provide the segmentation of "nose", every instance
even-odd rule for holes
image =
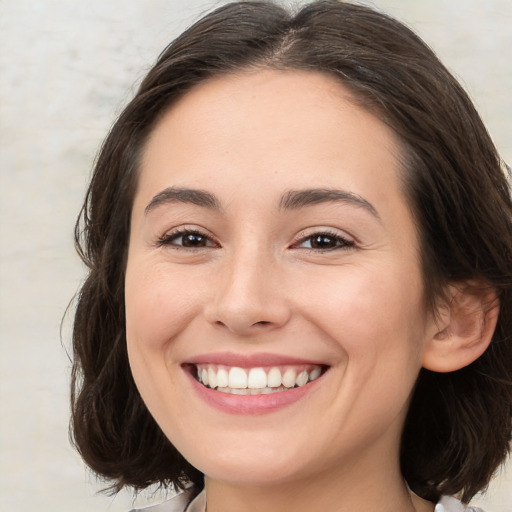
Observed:
[[[245,258],[242,254],[237,258],[225,263],[225,268],[219,272],[217,282],[218,286],[211,301],[207,305],[205,312],[208,321],[215,326],[223,328],[235,334],[243,336],[250,336],[261,332],[275,329],[284,326],[290,318],[291,314],[290,304],[285,295],[277,266],[267,259],[246,253]]]

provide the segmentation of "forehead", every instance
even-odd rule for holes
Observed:
[[[182,186],[200,186],[215,189],[224,178],[241,189],[259,181],[267,186],[271,183],[277,187],[300,188],[315,186],[339,186],[342,178],[346,187],[356,188],[390,180],[389,171],[394,175],[392,181],[398,186],[400,145],[394,133],[374,115],[358,106],[350,92],[336,78],[318,72],[259,70],[213,78],[197,86],[169,108],[150,135],[142,158],[139,190],[157,193],[159,188],[175,184]]]

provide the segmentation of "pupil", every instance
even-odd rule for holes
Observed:
[[[311,244],[313,248],[322,249],[335,247],[336,243],[336,241],[333,237],[326,235],[317,235],[317,236],[313,238]]]
[[[183,246],[188,247],[193,247],[204,246],[204,238],[202,235],[196,234],[189,234],[183,237]]]

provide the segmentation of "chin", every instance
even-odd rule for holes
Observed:
[[[276,454],[275,451],[266,453],[262,450],[257,450],[253,453],[248,453],[247,450],[238,452],[235,450],[230,453],[218,453],[206,459],[204,453],[188,459],[191,464],[205,474],[206,477],[232,485],[241,486],[267,486],[294,480],[298,476],[297,471],[298,467],[297,463],[298,457],[293,462],[292,457],[283,457],[283,454]]]

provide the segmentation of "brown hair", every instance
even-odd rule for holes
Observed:
[[[497,290],[501,312],[491,345],[477,361],[457,372],[438,374],[423,369],[419,376],[404,429],[401,455],[402,471],[410,487],[421,496],[434,502],[442,494],[461,493],[465,501],[484,488],[508,452],[511,435],[512,403],[512,208],[510,190],[499,156],[468,96],[424,42],[400,22],[365,7],[329,0],[310,3],[294,14],[270,2],[236,2],[219,8],[196,23],[167,47],[113,127],[101,150],[76,229],[76,245],[90,271],[78,297],[73,336],[72,425],[73,439],[85,462],[100,475],[112,481],[115,491],[127,485],[140,489],[154,483],[181,487],[191,481],[200,489],[203,475],[185,461],[163,434],[142,402],[129,369],[125,340],[124,277],[132,201],[134,196],[139,158],[149,133],[166,108],[197,84],[213,76],[239,71],[249,67],[314,70],[335,76],[351,91],[358,102],[386,123],[399,135],[404,147],[404,188],[418,227],[426,295],[432,308],[446,284],[477,278]]]

